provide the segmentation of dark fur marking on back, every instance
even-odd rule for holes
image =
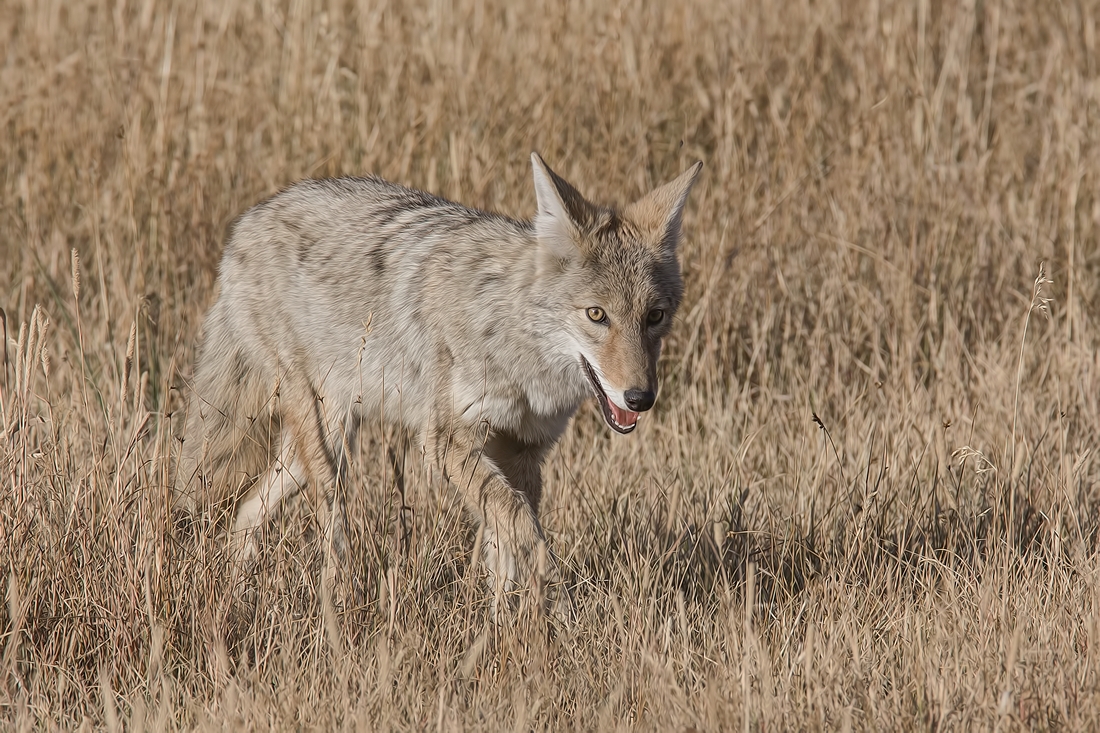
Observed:
[[[489,273],[480,278],[476,286],[476,290],[479,295],[482,295],[492,290],[502,279],[502,275],[494,273]]]
[[[234,353],[232,368],[232,382],[239,386],[243,383],[247,375],[248,367],[241,352]]]
[[[387,264],[386,253],[382,245],[378,245],[372,249],[369,255],[374,273],[378,276],[382,276],[385,272]]]

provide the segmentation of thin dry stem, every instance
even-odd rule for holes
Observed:
[[[1016,434],[1020,387],[1024,364],[1024,352],[1028,327],[1032,312],[1039,310],[1049,317],[1050,313],[1049,308],[1050,298],[1043,294],[1042,286],[1053,282],[1046,275],[1045,262],[1040,262],[1038,274],[1034,280],[1032,294],[1025,316],[1021,335],[1014,393],[1012,431],[1010,440],[1011,452],[1011,467],[1015,472],[1016,460]]]

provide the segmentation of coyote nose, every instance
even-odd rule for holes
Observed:
[[[624,398],[629,409],[636,412],[641,412],[649,410],[654,404],[656,396],[655,392],[647,390],[631,389],[624,392]]]

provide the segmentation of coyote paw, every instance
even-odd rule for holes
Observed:
[[[246,529],[242,530],[234,530],[230,533],[229,542],[229,554],[235,570],[243,575],[249,574],[256,566],[260,557],[260,539],[258,529]]]
[[[544,582],[545,601],[543,605],[548,614],[559,623],[567,627],[573,627],[576,622],[576,611],[570,591],[564,581],[558,579],[553,582]]]
[[[494,621],[499,624],[504,623],[518,612],[528,612],[539,617],[547,615],[566,626],[572,626],[575,621],[575,613],[571,594],[567,585],[562,579],[557,562],[551,558],[544,542],[540,542],[536,549],[528,553],[500,552],[504,548],[494,547],[495,552],[486,559],[497,561],[493,563],[487,562],[489,588],[493,594],[492,610]]]

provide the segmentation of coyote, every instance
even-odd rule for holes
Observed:
[[[301,181],[247,211],[233,224],[219,271],[220,294],[206,316],[175,483],[176,501],[186,509],[219,504],[236,508],[232,537],[253,548],[256,533],[288,497],[308,486],[319,502],[331,559],[343,551],[343,508],[336,488],[345,478],[347,453],[362,419],[382,419],[415,432],[430,466],[459,492],[482,529],[484,562],[496,595],[539,581],[543,534],[539,519],[542,462],[581,403],[593,394],[610,429],[629,434],[657,397],[657,357],[683,295],[677,249],[685,200],[702,167],[702,162],[621,210],[590,203],[535,153],[531,154],[538,213],[531,222],[479,211],[373,177]]]

